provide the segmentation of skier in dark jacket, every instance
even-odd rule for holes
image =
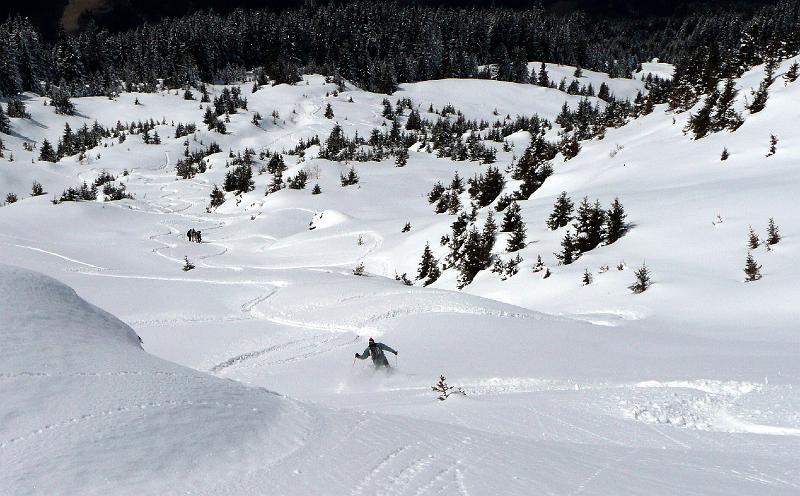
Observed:
[[[362,354],[355,353],[355,357],[362,360],[371,357],[374,365],[377,368],[384,366],[390,368],[389,362],[384,353],[384,351],[390,352],[396,355],[399,353],[390,347],[382,343],[376,343],[373,338],[369,338],[369,344]]]

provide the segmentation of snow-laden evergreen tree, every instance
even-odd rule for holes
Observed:
[[[539,69],[536,79],[536,84],[543,87],[550,87],[550,82],[548,73],[546,69],[546,66],[544,62],[542,62]]]
[[[481,271],[485,269],[489,266],[490,260],[486,256],[486,240],[474,225],[468,232],[465,240],[463,244],[463,252],[460,257],[459,274],[457,285],[460,289],[471,283],[475,276]]]
[[[701,139],[710,133],[714,128],[712,121],[712,117],[713,111],[720,97],[719,91],[715,88],[710,94],[706,96],[703,106],[695,113],[690,115],[685,131],[691,132],[695,139]]]
[[[593,276],[592,275],[588,270],[589,269],[585,269],[582,278],[582,285],[586,286],[587,285],[592,284],[593,280]]]
[[[437,203],[442,197],[446,191],[444,187],[441,182],[437,181],[434,185],[431,191],[427,194],[428,202],[431,204]],[[444,208],[439,212],[437,208],[437,213],[443,213],[446,209],[446,202]]]
[[[279,191],[284,188],[283,173],[281,169],[277,169],[273,176],[273,177],[267,189],[266,194],[270,194],[275,193]]]
[[[541,258],[541,255],[537,255],[537,260],[533,266],[531,271],[535,273],[539,272],[545,268],[545,267]]]
[[[49,141],[45,139],[42,143],[40,147],[40,151],[39,160],[44,161],[53,162],[57,162],[58,158],[55,151]]]
[[[357,184],[359,182],[359,178],[353,166],[352,165],[345,175],[345,173],[340,174],[340,181],[342,186],[348,186]]]
[[[512,201],[505,212],[501,229],[502,232],[511,232],[517,229],[519,225],[524,225],[521,214],[521,209],[516,201]]]
[[[723,90],[716,103],[716,108],[712,116],[710,130],[712,132],[718,132],[723,130],[734,131],[740,127],[744,121],[742,116],[732,107],[738,92],[735,87],[735,83],[733,78],[728,78],[725,82]]]
[[[651,279],[650,272],[645,263],[643,263],[642,267],[634,271],[635,281],[632,285],[628,287],[633,293],[638,294],[643,292],[647,290],[652,284]]]
[[[752,251],[758,248],[760,244],[760,240],[758,235],[751,226],[748,226],[748,246]]]
[[[274,174],[279,171],[282,172],[288,170],[288,167],[286,166],[282,155],[276,152],[270,159],[267,164],[266,170],[271,174]]]
[[[505,180],[502,174],[497,167],[489,166],[484,174],[480,174],[469,180],[470,187],[468,191],[470,195],[477,203],[481,207],[485,207],[492,203],[501,193],[505,185]]]
[[[615,198],[611,205],[610,209],[606,213],[605,232],[604,230],[606,244],[612,244],[623,236],[627,230],[627,225],[625,221],[626,217],[623,207],[618,198]]]
[[[424,280],[428,278],[430,274],[432,269],[437,266],[437,261],[434,256],[432,251],[428,243],[426,243],[418,268],[417,276],[417,280]]]
[[[604,239],[605,232],[605,222],[606,214],[597,200],[594,205],[589,203],[588,198],[585,196],[578,208],[573,225],[576,231],[576,246],[579,252],[583,253],[591,250],[598,246]]]
[[[295,176],[288,179],[287,184],[288,188],[298,190],[305,189],[307,182],[308,178],[308,174],[305,170],[301,169]]]
[[[325,118],[330,119],[334,118],[334,113],[332,107],[330,103],[327,103],[325,110],[324,115]]]
[[[765,75],[765,77],[761,82],[756,90],[751,91],[751,100],[746,106],[750,113],[754,114],[759,112],[765,108],[769,95],[769,88],[773,81],[773,76],[772,72],[768,70]]]
[[[407,148],[402,147],[397,151],[396,156],[395,165],[398,167],[404,167],[407,163],[407,161],[409,156]]]
[[[463,193],[465,190],[463,180],[456,171],[449,187],[449,189],[458,195]]]
[[[721,155],[720,158],[721,161],[724,161],[728,159],[730,155],[726,147],[724,147]]]
[[[784,75],[787,84],[791,83],[797,80],[800,75],[800,64],[796,61],[791,65],[787,71]]]
[[[778,138],[774,135],[770,135],[770,145],[767,155],[766,153],[766,157],[770,157],[776,153],[776,149],[778,142]]]
[[[0,133],[9,134],[11,129],[10,124],[10,120],[3,109],[2,105],[0,105]]]
[[[781,236],[779,231],[779,227],[776,224],[773,218],[770,218],[768,223],[767,232],[767,241],[766,239],[768,245],[773,245],[777,244],[781,240]]]
[[[321,192],[322,192],[320,187],[319,184],[315,184],[315,185],[312,189],[312,194],[315,195],[321,194]]]
[[[224,193],[219,187],[215,184],[210,194],[210,198],[209,209],[215,209],[223,204],[225,200]]]
[[[189,261],[187,256],[185,256],[184,259],[184,264],[182,268],[183,271],[189,271],[195,268],[195,265]]]
[[[563,155],[565,161],[573,158],[577,156],[581,150],[581,146],[575,134],[569,133],[563,133],[560,141],[558,147],[559,152]]]
[[[554,254],[561,265],[568,265],[574,262],[580,254],[575,236],[568,230],[567,230],[561,243],[561,252]]]
[[[70,100],[69,92],[68,94],[64,89],[56,88],[51,93],[51,104],[57,114],[68,115],[74,115],[75,111],[74,105]]]
[[[31,192],[31,196],[33,197],[40,196],[45,194],[42,184],[37,181],[33,181]]]
[[[572,220],[574,208],[574,204],[568,196],[566,191],[563,191],[557,199],[554,205],[553,210],[546,223],[547,227],[551,230],[555,230],[566,226]]]
[[[25,103],[21,100],[17,98],[12,98],[8,103],[8,109],[7,113],[8,117],[17,118],[30,118],[30,114],[27,112]]]
[[[744,271],[746,275],[745,282],[752,282],[761,279],[762,276],[760,272],[761,266],[757,264],[750,251],[748,253],[745,264]]]

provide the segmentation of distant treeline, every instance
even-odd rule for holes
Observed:
[[[339,4],[306,5],[277,12],[267,10],[235,11],[226,15],[202,12],[115,33],[91,26],[77,33],[60,33],[52,44],[46,41],[30,22],[16,15],[0,25],[0,95],[8,96],[24,91],[50,93],[52,85],[75,96],[108,94],[133,89],[151,92],[161,78],[169,88],[196,84],[200,81],[233,82],[252,70],[261,81],[292,82],[303,72],[313,71],[346,78],[367,89],[391,93],[398,83],[447,77],[508,77],[516,71],[480,71],[478,67],[493,63],[502,68],[533,59],[603,71],[617,77],[629,76],[643,62],[655,56],[678,65],[681,76],[700,89],[711,79],[721,79],[768,58],[796,53],[800,44],[800,0],[787,0],[750,10],[704,11],[678,17],[591,17],[582,13],[556,14],[539,7],[522,10],[495,7],[477,8],[435,7],[387,2],[358,1]]]

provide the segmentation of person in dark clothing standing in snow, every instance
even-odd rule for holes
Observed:
[[[397,356],[398,352],[390,347],[382,343],[376,343],[373,338],[369,338],[369,344],[362,354],[356,353],[355,357],[362,360],[371,357],[374,365],[377,368],[383,367],[390,368],[388,360],[383,351],[391,352]]]

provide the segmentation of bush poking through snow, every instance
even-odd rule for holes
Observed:
[[[648,289],[652,284],[650,276],[650,272],[645,263],[643,263],[642,267],[634,271],[634,273],[636,280],[632,285],[628,287],[634,294],[638,294],[642,293]]]
[[[729,157],[730,156],[728,151],[727,148],[723,148],[723,150],[720,159],[722,161],[726,161]]]
[[[185,262],[183,267],[182,268],[183,271],[189,271],[195,268],[195,265],[189,261],[187,256],[185,256],[184,259]]]
[[[753,259],[752,253],[748,252],[744,269],[746,275],[745,282],[750,282],[755,281],[761,279],[762,276],[760,272],[761,266],[762,265],[758,265],[754,258]]]
[[[366,276],[365,269],[363,262],[359,262],[353,270],[353,275],[358,276]]]
[[[770,145],[767,155],[766,153],[766,157],[770,157],[776,154],[776,147],[778,142],[778,138],[774,135],[770,135]]]
[[[440,375],[440,377],[436,385],[432,386],[432,391],[438,394],[437,399],[440,401],[445,401],[450,395],[457,394],[461,395],[466,396],[466,394],[461,387],[452,386],[448,385],[446,379],[444,375]]]
[[[411,230],[411,224],[410,222],[406,222],[406,223],[402,229],[401,233],[402,232],[404,233],[412,231]]]
[[[43,187],[38,181],[34,181],[32,185],[31,194],[31,196],[35,197],[36,196],[40,196],[45,194]]]

